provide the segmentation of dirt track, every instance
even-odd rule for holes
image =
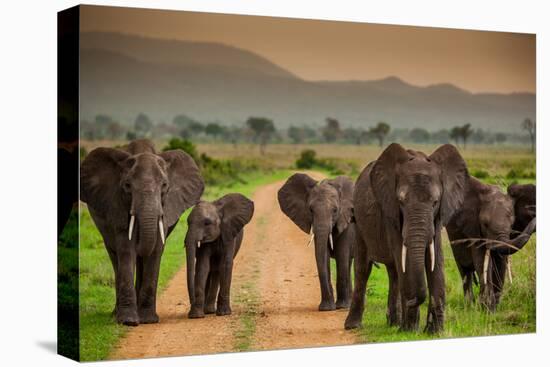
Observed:
[[[302,232],[280,211],[277,201],[277,191],[284,182],[278,182],[260,188],[254,196],[255,212],[253,219],[245,228],[244,242],[235,262],[232,287],[232,315],[223,317],[209,315],[203,319],[188,319],[186,315],[189,309],[185,267],[177,273],[159,299],[158,304],[160,324],[142,325],[129,331],[114,349],[109,359],[136,358],[161,356],[203,354],[235,351],[242,342],[251,350],[307,347],[311,346],[352,344],[356,342],[355,333],[344,331],[343,326],[347,311],[318,312],[317,308],[320,298],[313,246],[306,247],[308,236]],[[255,320],[255,328],[243,330],[243,316]]]

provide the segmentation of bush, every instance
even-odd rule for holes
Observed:
[[[183,150],[193,158],[198,165],[200,162],[197,149],[195,145],[190,141],[186,139],[173,138],[167,143],[169,144],[162,149],[164,151],[179,149]]]
[[[318,162],[316,158],[316,152],[313,150],[309,149],[301,152],[301,156],[300,157],[296,162],[296,167],[300,169],[310,169],[314,167]]]
[[[480,169],[476,170],[472,170],[471,175],[479,179],[486,179],[489,177],[489,173],[487,171]]]

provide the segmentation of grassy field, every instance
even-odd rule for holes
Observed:
[[[447,285],[447,300],[445,332],[437,337],[471,336],[534,332],[536,324],[535,277],[535,240],[534,235],[527,247],[512,257],[514,284],[506,284],[501,304],[495,314],[487,314],[477,306],[469,307],[464,306],[461,282],[449,245],[445,242],[445,261]],[[287,178],[302,150],[313,149],[317,152],[317,157],[330,160],[336,166],[337,170],[355,177],[368,162],[375,160],[382,150],[375,146],[329,145],[298,145],[278,144],[268,145],[266,155],[261,155],[257,145],[245,144],[198,144],[198,154],[205,153],[214,158],[227,160],[231,159],[253,161],[258,169],[240,176],[239,180],[228,180],[223,184],[208,187],[205,193],[205,199],[213,199],[229,192],[240,192],[250,197],[256,188],[271,182]],[[114,281],[112,268],[100,236],[84,206],[81,215],[80,260],[80,286],[81,360],[97,360],[105,358],[120,336],[126,332],[127,328],[114,323],[111,313],[114,306]],[[511,182],[535,182],[535,157],[527,148],[484,146],[472,146],[461,151],[472,174],[486,182],[498,184],[504,188]],[[357,333],[362,342],[376,342],[429,339],[434,337],[423,333],[403,333],[387,326],[385,317],[387,290],[388,286],[386,272],[382,265],[381,269],[374,269],[369,282],[366,310],[364,316],[364,328]],[[162,262],[159,286],[161,291],[184,262],[183,240],[186,229],[186,215],[183,215],[175,230],[168,239]],[[246,350],[250,344],[250,338],[255,327],[252,315],[245,314],[241,320],[235,346],[236,350]],[[83,142],[89,152],[95,146],[114,144],[102,142]],[[429,153],[437,146],[406,146]],[[421,326],[425,325],[426,310],[425,305],[422,309]],[[334,171],[329,170],[326,174],[333,175]],[[156,142],[159,147],[165,142]]]
[[[82,361],[100,360],[106,357],[118,339],[124,334],[128,327],[116,324],[111,314],[115,299],[113,270],[101,236],[93,223],[85,205],[82,204],[80,222],[80,329],[81,344],[80,349]],[[159,293],[163,290],[176,272],[183,265],[185,258],[183,243],[186,231],[186,225],[187,211],[181,218],[175,229],[167,240],[166,246],[162,259],[159,283]],[[211,187],[205,192],[205,199],[210,200],[231,192],[239,192],[250,197],[257,187],[288,177],[288,171],[281,170],[267,174],[259,172],[249,174],[244,177],[245,182],[234,183],[230,185]]]

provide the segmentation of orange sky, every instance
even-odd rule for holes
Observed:
[[[219,42],[249,50],[259,54],[302,78],[309,80],[363,80],[378,79],[393,75],[397,76],[412,84],[421,85],[449,82],[473,92],[510,92],[523,91],[536,92],[536,39],[534,34],[526,34],[380,25],[374,24],[322,21],[281,18],[125,8],[84,6],[81,17],[81,31],[113,31],[153,37],[185,40]]]

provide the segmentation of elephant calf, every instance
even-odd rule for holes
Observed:
[[[305,174],[297,173],[290,177],[278,193],[278,201],[283,212],[301,229],[306,233],[310,233],[315,241],[315,253],[322,298],[319,307],[320,311],[334,310],[336,308],[348,308],[351,302],[351,280],[350,273],[355,235],[355,226],[352,222],[353,210],[352,206],[353,190],[353,183],[349,178],[342,176],[318,182]],[[330,257],[336,258],[337,276],[337,300],[335,304],[330,273]]]
[[[464,205],[461,210],[457,212],[447,226],[447,231],[452,244],[453,254],[463,281],[464,296],[470,303],[473,299],[472,283],[475,271],[480,281],[480,294],[481,302],[489,311],[494,311],[499,302],[504,283],[505,274],[508,266],[508,256],[523,248],[535,230],[535,185],[513,185],[508,188],[508,194],[502,193],[497,186],[482,183],[473,177],[468,178]],[[507,243],[512,246],[502,245]]]
[[[233,261],[241,245],[243,237],[243,227],[251,220],[254,209],[254,203],[243,195],[234,193],[226,195],[213,202],[200,201],[193,209],[188,218],[188,230],[185,240],[187,267],[187,280],[188,290],[191,307],[188,318],[202,318],[206,314],[215,313],[219,316],[231,315],[230,300],[230,288],[232,275]]]

